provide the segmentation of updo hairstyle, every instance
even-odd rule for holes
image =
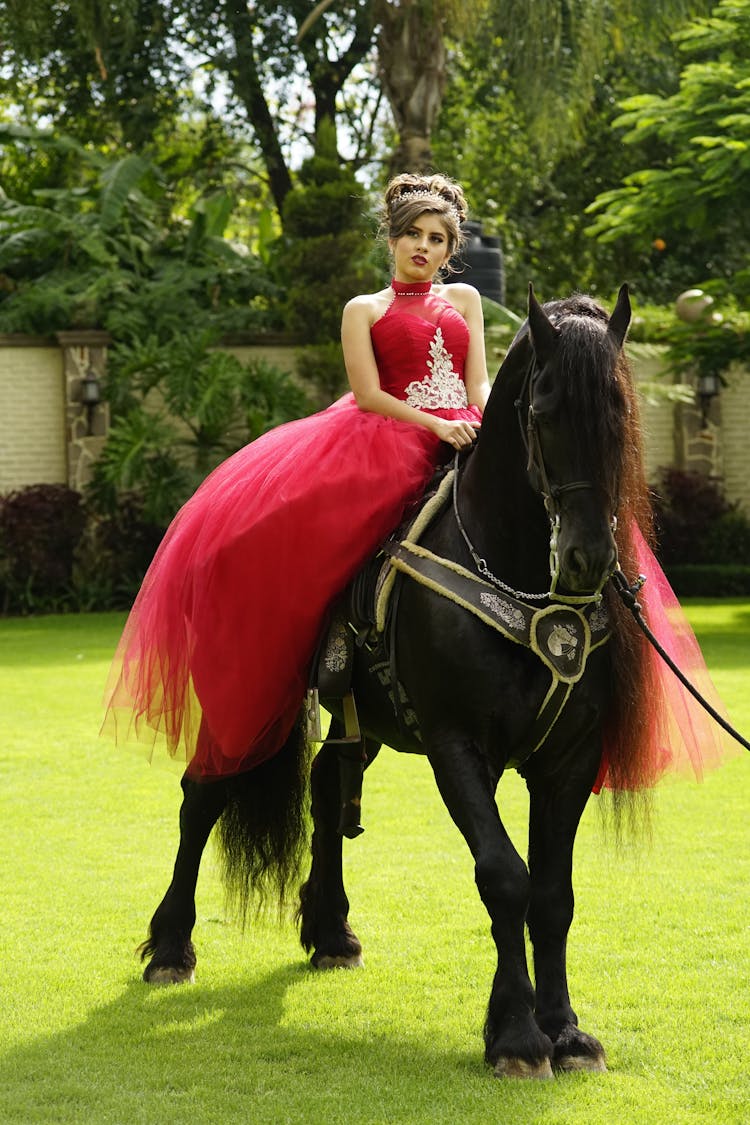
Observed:
[[[412,227],[420,215],[427,213],[436,215],[445,226],[451,258],[460,249],[465,240],[461,225],[467,215],[467,205],[462,189],[459,184],[440,174],[427,176],[405,172],[393,178],[387,186],[384,197],[383,227],[389,240],[398,239]]]

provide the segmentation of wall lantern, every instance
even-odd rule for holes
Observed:
[[[101,401],[101,384],[93,368],[89,367],[86,374],[81,380],[80,389],[80,398],[87,411],[87,436],[91,436],[93,432],[93,418],[95,410]]]
[[[696,395],[701,411],[702,425],[704,429],[707,427],[708,415],[712,399],[719,395],[721,388],[721,380],[719,375],[714,372],[703,373],[698,376],[696,388]]]

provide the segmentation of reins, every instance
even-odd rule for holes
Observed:
[[[550,592],[532,593],[516,590],[492,573],[487,564],[486,560],[478,554],[466,530],[460,515],[458,504],[459,453],[457,450],[454,460],[454,471],[452,487],[452,498],[454,518],[473,560],[478,573],[504,592],[521,601],[532,600],[547,600],[550,596]]]
[[[603,579],[599,589],[592,594],[578,595],[565,595],[557,592],[557,583],[559,576],[559,560],[557,548],[557,541],[560,528],[560,514],[556,501],[557,496],[567,491],[594,487],[588,481],[578,481],[560,485],[550,485],[537,436],[536,441],[539,456],[533,460],[534,454],[529,450],[529,466],[534,465],[540,473],[543,489],[541,493],[550,524],[550,587],[547,591],[534,593],[517,590],[507,584],[490,570],[486,561],[477,551],[464,526],[458,506],[458,485],[460,450],[455,453],[452,498],[454,518],[471,556],[478,573],[504,592],[521,601],[541,601],[548,600],[570,605],[586,605],[601,601],[601,593],[607,578]],[[533,408],[529,404],[529,428],[532,429]],[[524,388],[528,387],[529,379],[528,373],[524,382]],[[520,415],[521,399],[515,402]],[[616,527],[616,518],[613,517],[613,534]]]
[[[455,458],[452,492],[454,518],[479,574],[499,589],[522,602],[544,600],[592,605],[600,601],[604,585],[610,580],[624,605],[632,613],[637,625],[648,641],[684,687],[725,732],[750,752],[750,743],[731,726],[702,695],[670,657],[646,623],[637,596],[645,580],[642,576],[631,586],[616,559],[612,572],[604,577],[598,590],[589,596],[569,597],[556,593],[556,587],[560,572],[557,542],[560,525],[560,497],[573,491],[594,488],[591,481],[579,480],[558,484],[549,479],[533,403],[534,382],[539,373],[539,356],[554,354],[556,331],[538,304],[529,286],[529,322],[534,354],[526,369],[518,396],[514,402],[522,442],[527,458],[527,474],[535,473],[538,481],[538,491],[543,500],[550,524],[550,589],[542,594],[515,590],[492,573],[485,559],[478,554],[465,528],[460,515],[458,499],[459,453]],[[608,337],[618,349],[622,349],[631,313],[627,287],[623,285],[618,296],[617,305],[607,324]],[[617,526],[617,518],[613,514],[611,523],[613,537]]]
[[[654,649],[686,689],[713,719],[734,739],[750,752],[750,743],[714,708],[688,679],[665,650],[646,623],[637,595],[646,580],[640,578],[631,586],[618,564],[609,578],[622,602],[632,614],[638,626]],[[601,594],[577,597],[567,597],[554,593],[554,579],[549,591],[542,593],[532,593],[515,590],[491,572],[485,559],[478,554],[466,530],[460,515],[458,504],[459,452],[455,454],[452,488],[453,511],[457,526],[466,544],[478,573],[504,592],[521,601],[555,600],[584,604],[599,600]],[[551,557],[554,559],[555,523],[550,516],[552,528]],[[585,487],[587,482],[575,482],[572,487]],[[546,473],[542,479],[546,481]]]
[[[535,362],[529,362],[518,397],[514,402],[522,443],[527,455],[527,473],[535,469],[539,475],[541,486],[541,494],[550,523],[550,562],[551,584],[547,591],[534,593],[515,589],[496,576],[489,568],[485,558],[479,555],[463,524],[458,505],[458,486],[460,451],[456,452],[454,459],[453,494],[453,510],[456,523],[479,574],[505,593],[521,601],[534,601],[557,600],[572,604],[586,604],[601,599],[601,589],[594,595],[568,597],[556,593],[556,585],[559,572],[559,562],[557,554],[557,540],[560,524],[558,500],[564,492],[593,487],[589,481],[578,481],[562,485],[552,485],[549,480],[541,448],[531,397],[531,391],[537,370]],[[526,426],[523,419],[523,411],[525,403],[527,407]]]
[[[622,602],[631,612],[637,624],[649,642],[686,689],[706,711],[726,732],[750,752],[750,743],[731,726],[700,693],[670,657],[648,626],[643,616],[642,608],[637,599],[637,595],[646,580],[641,577],[631,586],[619,566],[610,577],[612,583]]]

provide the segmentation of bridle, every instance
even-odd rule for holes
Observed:
[[[612,571],[606,575],[595,593],[578,597],[559,594],[556,589],[560,571],[557,543],[560,526],[561,498],[568,493],[583,489],[593,489],[593,483],[587,479],[558,484],[550,480],[545,462],[533,400],[534,383],[540,372],[535,354],[527,367],[518,398],[514,402],[523,445],[527,456],[527,473],[536,475],[540,485],[538,491],[543,500],[550,523],[550,568],[551,582],[549,591],[540,594],[515,590],[492,573],[473,545],[461,520],[458,503],[459,454],[456,453],[452,485],[454,517],[479,574],[507,594],[523,602],[547,600],[572,604],[593,604],[601,601],[603,586],[610,580],[623,605],[628,609],[647,640],[693,697],[729,735],[750,751],[750,742],[741,735],[712,706],[690,682],[663,647],[645,621],[637,596],[646,579],[640,574],[634,583],[630,584],[621,569],[616,556]],[[608,330],[618,347],[622,347],[630,317],[630,307],[626,285],[622,286],[618,295],[617,305],[608,323]],[[535,309],[541,312],[530,285],[529,314]],[[617,518],[613,515],[611,521],[612,535],[616,532]]]
[[[539,601],[546,600],[574,605],[585,605],[601,601],[602,591],[612,572],[604,575],[596,591],[583,595],[567,595],[558,592],[557,587],[560,576],[558,541],[561,523],[561,498],[571,492],[595,488],[591,480],[576,480],[559,484],[550,480],[544,458],[536,413],[533,404],[533,384],[541,371],[534,358],[528,365],[519,394],[514,403],[523,445],[527,456],[527,474],[535,474],[541,486],[537,489],[543,500],[550,526],[549,563],[551,581],[549,590],[541,594],[515,590],[491,572],[485,559],[479,555],[469,537],[461,518],[458,506],[459,452],[455,455],[453,485],[453,509],[456,522],[479,574],[505,592],[522,601]],[[611,521],[611,530],[614,537],[618,519],[613,515]],[[613,571],[619,566],[616,556]]]

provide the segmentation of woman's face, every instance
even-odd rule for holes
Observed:
[[[389,244],[394,260],[394,277],[398,282],[431,281],[450,256],[450,244],[447,230],[439,216],[429,212],[425,212],[417,217],[412,226],[399,238],[390,240]]]

